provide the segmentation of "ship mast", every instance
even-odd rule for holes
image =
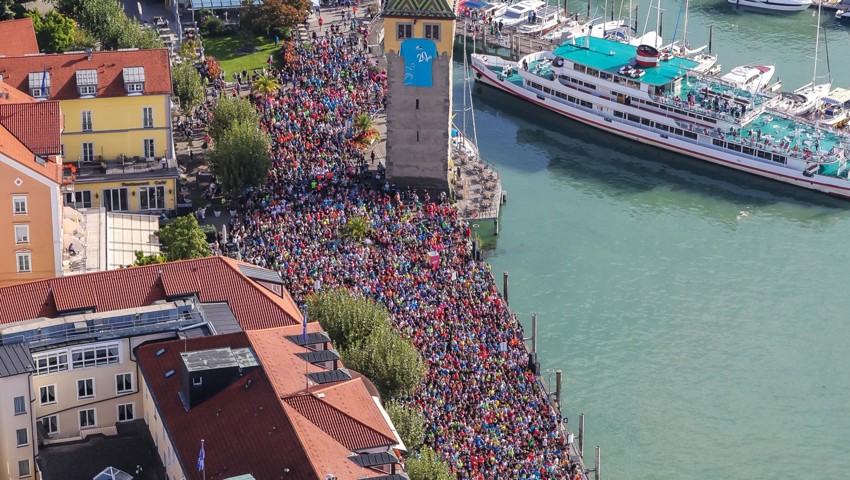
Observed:
[[[822,2],[818,2],[817,28],[816,43],[815,45],[814,62],[812,81],[812,87],[814,87],[816,81],[817,73],[817,69],[819,48],[819,44],[821,24],[821,18]]]

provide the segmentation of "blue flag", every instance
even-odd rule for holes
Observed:
[[[197,464],[197,468],[199,472],[204,471],[205,465],[204,466],[205,459],[205,455],[204,440],[202,440]]]
[[[306,344],[307,326],[307,315],[306,310],[303,315],[302,334],[302,343]]]
[[[46,65],[43,69],[43,73],[41,83],[41,89],[42,95],[45,95],[46,79],[47,76]]]

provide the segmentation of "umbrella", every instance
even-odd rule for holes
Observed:
[[[143,16],[142,10],[142,6],[140,2],[137,2],[137,6],[140,18],[141,17]]]

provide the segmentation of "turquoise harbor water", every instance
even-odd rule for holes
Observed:
[[[474,90],[480,151],[499,168],[509,200],[502,213],[502,231],[488,257],[497,278],[510,271],[510,306],[528,325],[531,312],[539,315],[542,368],[564,369],[564,408],[575,430],[579,411],[587,415],[586,457],[592,467],[593,445],[602,445],[603,479],[741,479],[802,478],[839,479],[850,478],[850,314],[850,300],[845,292],[850,279],[850,203],[743,174],[639,145],[579,125],[479,85]],[[715,25],[714,46],[726,71],[739,64],[773,60],[787,89],[810,81],[815,24],[811,12],[778,16],[738,13],[723,0],[693,2],[689,29],[692,46],[708,40],[708,25]],[[835,86],[850,87],[850,30],[824,14]],[[670,39],[679,4],[664,3],[664,38]],[[455,99],[460,100],[461,74],[457,69]],[[570,8],[584,12],[587,3],[570,3]],[[649,3],[641,2],[642,17]]]

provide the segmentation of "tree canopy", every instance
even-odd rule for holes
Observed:
[[[262,35],[283,34],[282,30],[302,23],[310,12],[312,5],[309,0],[265,0],[259,4],[247,1],[240,13],[241,24],[255,33]]]
[[[225,192],[240,194],[247,188],[259,186],[267,177],[271,167],[270,148],[271,141],[267,133],[259,129],[257,121],[246,121],[242,120],[231,124],[214,142],[212,148],[208,154],[208,160],[212,172],[217,178]]]
[[[411,392],[422,380],[424,376],[424,364],[420,355],[410,340],[403,337],[391,329],[379,329],[371,333],[359,348],[344,351],[344,363],[349,367],[363,374],[371,380],[380,393],[382,398],[388,399]]]
[[[122,3],[114,0],[56,0],[56,7],[59,12],[77,20],[78,24],[100,43],[102,50],[113,50],[121,48],[161,48],[163,44],[155,30],[142,27],[138,21],[127,16]]]
[[[378,330],[391,328],[389,314],[385,307],[377,304],[373,300],[355,296],[345,289],[340,288],[316,293],[307,298],[307,311],[311,319],[319,322],[332,341],[336,348],[342,350],[349,350],[358,345],[362,345],[371,333]]]
[[[206,240],[206,235],[199,225],[195,216],[191,214],[176,218],[174,221],[163,227],[156,233],[169,261],[206,257],[210,255],[209,245]]]
[[[395,401],[392,401],[387,404],[386,410],[390,417],[398,433],[409,452],[417,452],[424,442],[425,430],[425,418],[423,413],[414,407],[401,404]]]
[[[140,266],[156,264],[163,263],[167,261],[167,257],[162,254],[152,254],[146,255],[141,251],[135,251],[135,257],[136,259],[132,266]]]
[[[419,455],[407,459],[406,465],[408,474],[411,480],[454,480],[458,477],[452,473],[447,463],[441,458],[431,448],[427,447],[421,451]]]
[[[175,65],[172,70],[172,78],[174,95],[178,98],[182,112],[188,115],[199,105],[204,101],[204,89],[198,72],[192,64],[188,62],[184,62]]]
[[[229,98],[220,98],[211,109],[211,118],[208,131],[214,141],[218,141],[223,135],[226,130],[236,123],[241,122],[258,125],[260,119],[257,111],[253,105],[247,100],[243,98],[227,97]]]
[[[34,29],[40,50],[46,53],[60,53],[68,51],[95,47],[95,40],[71,18],[62,14],[55,10],[51,10],[43,16],[37,9],[26,13],[33,21]]]

